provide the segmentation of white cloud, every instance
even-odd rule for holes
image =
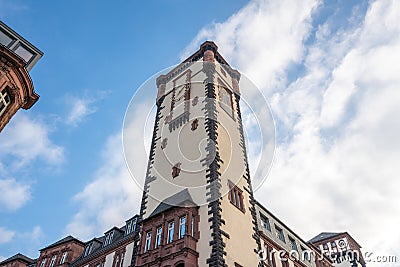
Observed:
[[[56,165],[61,163],[64,158],[63,148],[53,143],[49,137],[51,130],[49,126],[38,119],[34,119],[27,115],[19,111],[14,117],[9,124],[5,127],[0,136],[0,159],[8,162],[8,167],[21,167],[39,158],[45,161],[49,164]]]
[[[75,195],[74,202],[79,203],[79,209],[67,226],[66,233],[75,235],[80,238],[85,239],[89,239],[96,235],[100,235],[113,226],[120,226],[126,220],[133,216],[138,209],[142,194],[130,176],[124,160],[122,145],[121,134],[116,134],[109,137],[102,153],[102,160],[99,168],[94,175],[93,181],[86,185],[82,191]]]
[[[28,241],[32,244],[40,244],[40,243],[44,236],[44,234],[40,226],[39,227],[38,225],[33,227],[32,231],[28,232],[26,232],[22,233],[22,237],[26,240],[30,240]]]
[[[93,175],[92,181],[85,186],[81,191],[74,196],[73,201],[79,205],[78,210],[66,227],[65,234],[72,234],[83,239],[89,239],[96,235],[101,235],[107,230],[113,226],[121,226],[123,222],[139,212],[142,195],[142,191],[138,186],[143,184],[147,166],[148,152],[150,144],[154,119],[154,106],[157,92],[154,90],[155,77],[149,80],[141,88],[137,90],[131,102],[126,114],[124,124],[123,132],[112,135],[108,138],[101,152],[101,160],[98,168]],[[126,140],[121,140],[123,135]],[[128,170],[127,163],[130,167]]]
[[[0,244],[4,244],[9,242],[12,241],[15,235],[15,232],[7,229],[3,227],[0,227]],[[1,258],[0,261],[1,263]]]
[[[68,113],[66,118],[66,122],[68,125],[76,127],[80,123],[84,121],[89,115],[94,114],[97,110],[95,103],[101,99],[102,99],[105,92],[99,91],[96,96],[91,95],[90,97],[86,96],[82,96],[78,97],[74,96],[66,96],[65,100],[70,109]]]
[[[202,29],[192,42],[185,50],[182,56],[184,58],[197,49],[200,43],[207,39],[215,41],[223,55],[231,65],[236,65],[240,66],[241,70],[249,76],[255,84],[269,90],[275,90],[277,86],[281,86],[285,80],[284,71],[294,63],[302,60],[304,49],[303,41],[308,37],[311,26],[311,15],[320,2],[316,0],[296,1],[289,0],[279,1],[267,1],[257,0],[251,2],[245,7],[235,14],[230,17],[226,22],[220,23],[216,23],[206,28]]]
[[[400,94],[398,90],[400,68],[398,63],[400,58],[400,1],[371,1],[366,14],[360,6],[355,6],[348,21],[338,28],[332,14],[326,21],[312,22],[312,14],[319,12],[317,1],[272,1],[254,1],[224,22],[212,25],[202,30],[185,52],[194,51],[203,40],[208,39],[216,41],[220,51],[229,62],[251,77],[267,96],[270,101],[277,124],[277,148],[275,162],[267,181],[256,194],[258,199],[285,221],[295,231],[306,239],[323,231],[348,231],[363,246],[365,251],[389,255],[399,251],[399,233],[394,230],[400,221],[395,214],[400,214],[398,189],[400,182],[397,177],[400,170],[397,162],[400,154],[399,134]],[[292,81],[286,72],[296,64],[303,70],[298,78]],[[368,266],[379,266],[370,262]],[[307,39],[315,31],[315,36]]]
[[[14,179],[0,179],[0,210],[16,210],[23,206],[26,202],[30,200],[31,198],[30,186],[28,184],[24,184],[19,182]]]

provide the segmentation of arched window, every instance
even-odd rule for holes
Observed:
[[[183,262],[179,263],[176,265],[174,266],[177,267],[184,267],[185,266]]]

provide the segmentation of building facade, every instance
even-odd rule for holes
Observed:
[[[347,251],[357,250],[361,253],[360,247],[346,232],[336,235],[323,233],[307,242],[301,238],[254,198],[249,171],[240,107],[239,72],[231,68],[217,50],[217,45],[208,41],[201,45],[199,50],[178,66],[157,79],[158,94],[156,99],[157,109],[141,206],[139,214],[126,221],[124,227],[114,227],[105,232],[104,236],[94,238],[86,242],[75,240],[77,248],[66,263],[70,267],[204,267],[252,267],[256,266],[281,267],[299,267],[366,266],[363,260],[354,261],[333,246],[333,242],[339,246],[345,239]],[[67,243],[59,241],[42,250],[35,267],[57,267],[51,262],[57,263],[62,252],[61,245]],[[5,260],[0,267],[4,267],[11,260]],[[337,261],[338,251],[342,257]]]
[[[361,251],[361,247],[347,232],[337,233],[328,233],[324,232],[312,238],[309,242],[315,246],[325,255],[331,258],[335,265],[336,266],[344,267],[359,266],[365,266],[365,261]]]
[[[39,97],[35,92],[34,87],[29,72],[32,68],[42,56],[42,52],[1,21],[0,22],[0,132],[20,108],[27,109],[31,108],[35,104]]]

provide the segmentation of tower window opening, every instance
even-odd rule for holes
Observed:
[[[175,164],[172,168],[172,177],[174,178],[180,175],[181,167],[181,163],[179,162]]]
[[[196,130],[198,127],[199,123],[198,119],[196,119],[192,121],[191,128],[192,131]]]
[[[229,199],[231,203],[232,204],[244,213],[245,211],[245,209],[243,201],[243,192],[235,185],[231,182],[229,180],[228,185],[230,189],[228,196]]]

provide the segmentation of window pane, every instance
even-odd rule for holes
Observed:
[[[180,218],[179,233],[179,238],[183,238],[185,234],[186,226],[186,217],[182,217]]]
[[[33,54],[27,50],[27,49],[22,46],[18,46],[16,50],[14,52],[18,55],[26,61],[24,62],[29,62],[29,61],[33,56]]]
[[[156,238],[156,242],[155,246],[158,247],[161,245],[162,229],[162,227],[158,227],[160,228],[157,228]]]
[[[173,241],[174,229],[174,222],[170,222],[168,226],[168,236],[167,240],[169,244],[170,243]]]
[[[13,42],[13,39],[5,33],[1,31],[0,32],[0,43],[4,45],[5,46],[7,46]]]

